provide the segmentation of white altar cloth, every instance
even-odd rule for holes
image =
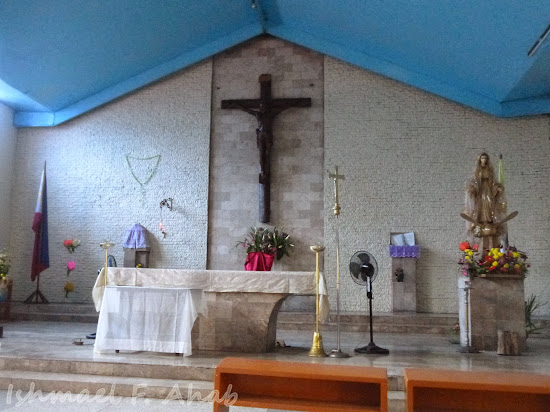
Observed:
[[[107,281],[103,273],[105,269],[99,274],[92,292],[92,296],[95,304],[96,310],[100,312],[105,285],[136,286],[174,288],[199,288],[207,292],[242,292],[277,293],[303,295],[316,295],[315,272],[294,272],[286,271],[276,272],[207,270],[195,269],[160,269],[138,268],[125,268],[109,267],[107,273]],[[320,302],[320,317],[322,321],[328,319],[329,311],[328,295],[325,280],[321,271],[319,284]]]
[[[118,350],[146,351],[176,353],[181,353],[187,356],[192,354],[191,331],[195,320],[199,314],[206,314],[206,302],[201,289],[178,288],[164,288],[121,286],[106,286],[99,318],[94,349],[97,353]]]

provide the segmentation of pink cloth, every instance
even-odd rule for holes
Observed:
[[[261,252],[250,252],[247,257],[245,264],[245,270],[250,271],[270,271],[272,267],[274,259],[274,255]]]

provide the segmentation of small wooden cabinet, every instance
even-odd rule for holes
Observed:
[[[215,390],[220,398],[226,394],[231,406],[258,407],[262,408],[305,411],[344,411],[348,412],[371,411],[387,411],[387,372],[385,368],[362,367],[327,364],[303,363],[240,358],[226,358],[217,366],[215,376]],[[223,398],[214,403],[214,411],[228,411],[229,409]]]

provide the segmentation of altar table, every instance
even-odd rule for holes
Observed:
[[[105,277],[103,269],[96,281],[92,294],[97,311],[102,311],[102,302],[105,298],[104,291],[110,286],[133,286],[145,288],[187,288],[203,290],[209,316],[198,316],[192,329],[192,349],[260,353],[275,349],[277,316],[283,301],[290,295],[316,295],[315,272],[271,272],[173,269],[115,268],[110,267]],[[320,272],[320,317],[322,321],[328,318],[329,310],[327,290],[323,276]],[[312,321],[312,333],[315,326]]]
[[[99,318],[95,343],[95,352],[103,352],[119,350],[144,351],[179,353],[187,356],[192,354],[191,331],[198,314],[206,314],[206,302],[204,298],[202,289],[174,288],[160,288],[121,286],[106,286]]]

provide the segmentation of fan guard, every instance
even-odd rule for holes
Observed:
[[[378,266],[376,260],[373,255],[366,251],[357,251],[352,257],[350,261],[350,271],[352,278],[354,282],[360,285],[365,286],[369,277],[371,278],[371,282],[374,281],[377,276],[378,272]]]

